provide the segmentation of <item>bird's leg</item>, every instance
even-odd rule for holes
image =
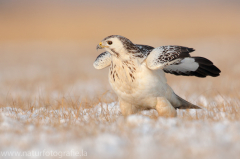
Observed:
[[[156,109],[159,115],[165,117],[176,117],[177,115],[177,113],[175,109],[168,100],[164,97],[157,97],[157,102]]]
[[[124,101],[123,100],[119,100],[120,106],[121,111],[124,116],[125,116],[137,113],[138,111],[138,110],[135,106]]]

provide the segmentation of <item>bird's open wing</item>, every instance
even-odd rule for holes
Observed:
[[[162,69],[167,73],[176,74],[174,75],[192,76],[203,77],[210,76],[214,77],[219,76],[219,75],[221,71],[215,66],[213,64],[211,61],[205,58],[201,57],[191,57],[189,53],[195,51],[194,49],[180,46],[163,46],[156,48],[151,51],[146,60],[148,68],[154,70],[158,69]]]
[[[142,54],[147,55],[155,48],[153,47],[148,45],[136,44],[135,44],[141,52]]]
[[[104,52],[102,53],[98,56],[93,64],[93,66],[97,69],[102,69],[109,66],[111,63],[111,54],[108,52]]]

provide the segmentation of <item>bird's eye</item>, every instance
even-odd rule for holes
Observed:
[[[107,42],[110,46],[112,43],[112,41],[107,41]]]

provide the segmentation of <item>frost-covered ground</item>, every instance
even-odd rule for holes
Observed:
[[[144,111],[139,114],[132,115],[125,118],[121,115],[118,102],[107,103],[100,103],[89,108],[80,107],[77,109],[64,107],[57,109],[50,109],[45,107],[35,108],[28,110],[23,110],[19,108],[5,107],[0,109],[0,130],[1,134],[0,139],[1,143],[0,148],[2,153],[10,152],[12,153],[17,152],[26,153],[25,156],[19,158],[26,158],[27,154],[40,158],[49,155],[53,158],[61,157],[65,158],[70,156],[78,159],[77,153],[82,156],[87,155],[88,158],[124,158],[128,157],[145,158],[153,158],[157,157],[166,158],[238,158],[240,146],[240,123],[228,117],[232,111],[219,112],[220,110],[216,108],[209,110],[197,110],[186,111],[178,110],[178,118],[166,118],[158,117],[156,111]],[[14,153],[12,157],[9,156],[5,158],[16,158]]]
[[[195,104],[203,106],[207,110],[178,110],[178,118],[160,118],[154,110],[146,111],[127,117],[123,117],[119,109],[119,104],[107,81],[107,70],[94,70],[92,63],[100,52],[92,54],[87,50],[92,46],[80,47],[75,43],[61,45],[56,43],[50,44],[35,43],[14,45],[0,45],[1,56],[0,63],[0,158],[56,158],[77,158],[81,157],[86,158],[179,158],[183,159],[190,158],[213,158],[217,159],[234,158],[240,158],[240,85],[239,81],[240,75],[239,55],[237,42],[234,38],[228,40],[230,45],[220,45],[217,41],[221,43],[221,39],[205,39],[201,41],[189,41],[183,42],[197,49],[195,56],[203,56],[212,60],[222,71],[221,76],[216,78],[209,78],[201,79],[193,77],[180,77],[169,75],[167,77],[169,84],[178,95]],[[142,43],[158,45],[158,41],[143,42]],[[232,52],[230,56],[225,52]]]

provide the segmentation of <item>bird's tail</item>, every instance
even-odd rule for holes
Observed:
[[[174,93],[179,101],[180,101],[181,105],[180,105],[174,108],[179,109],[206,109],[200,106],[195,105],[183,99]]]

